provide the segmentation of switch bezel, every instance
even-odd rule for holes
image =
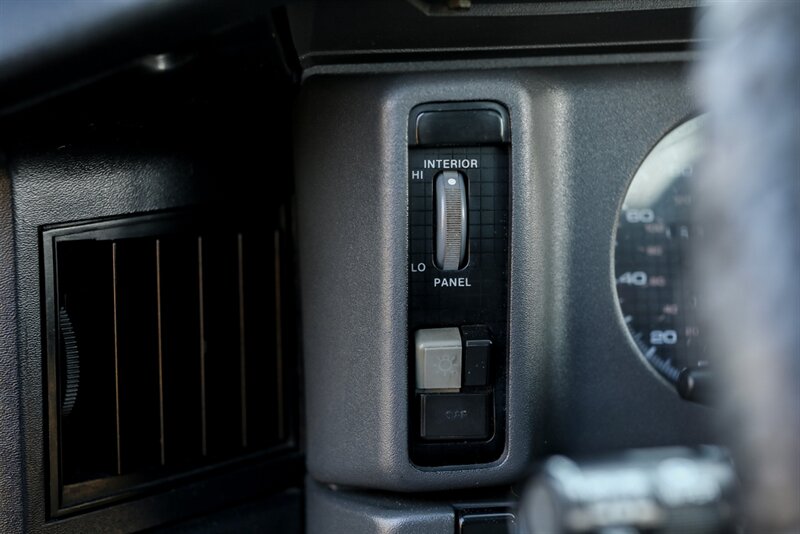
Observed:
[[[506,430],[509,286],[510,202],[510,144],[501,140],[509,140],[507,112],[503,107],[503,135],[486,142],[458,145],[444,141],[439,145],[419,145],[412,136],[409,151],[409,258],[410,262],[408,319],[409,339],[409,456],[412,464],[424,468],[493,463],[502,456],[506,443]],[[464,394],[486,394],[488,403],[488,436],[446,439],[425,439],[421,430],[423,403],[420,396],[429,392],[416,388],[416,360],[413,344],[415,334],[419,329],[453,327],[479,332],[492,344],[487,383],[483,385],[465,384],[463,375],[459,393]],[[435,259],[435,182],[442,172],[457,171],[464,179],[468,205],[467,254],[458,271],[439,270]],[[499,104],[487,102],[425,104],[414,108],[409,115],[410,133],[420,113],[418,109],[445,111],[450,104],[462,109],[480,109],[484,103],[495,111]],[[462,373],[465,359],[462,351]]]

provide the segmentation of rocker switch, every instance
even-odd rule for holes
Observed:
[[[459,391],[461,386],[462,364],[462,339],[458,328],[419,329],[415,334],[416,384],[417,389],[422,390]]]

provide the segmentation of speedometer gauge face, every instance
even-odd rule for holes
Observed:
[[[698,322],[696,294],[692,285],[689,257],[693,241],[699,237],[701,230],[691,221],[693,199],[692,184],[696,164],[703,154],[702,117],[698,117],[679,126],[663,138],[648,155],[632,180],[622,206],[616,237],[615,258],[615,278],[618,298],[624,320],[636,344],[647,361],[665,378],[674,383],[684,369],[693,370],[707,366],[701,326]]]

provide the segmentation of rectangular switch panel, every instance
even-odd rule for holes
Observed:
[[[409,117],[409,304],[408,308],[409,346],[409,452],[412,463],[427,467],[489,463],[499,458],[505,446],[506,424],[507,345],[509,224],[509,158],[511,133],[508,113],[504,107],[494,102],[427,103],[413,108]]]

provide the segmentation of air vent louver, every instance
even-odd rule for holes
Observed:
[[[204,224],[200,218],[172,215],[147,216],[45,229],[43,239],[48,345],[48,369],[50,424],[51,494],[54,514],[121,497],[158,486],[162,482],[246,459],[258,461],[276,458],[295,449],[291,410],[287,410],[287,389],[292,390],[291,359],[281,347],[281,229],[252,231],[245,225],[221,228]]]

